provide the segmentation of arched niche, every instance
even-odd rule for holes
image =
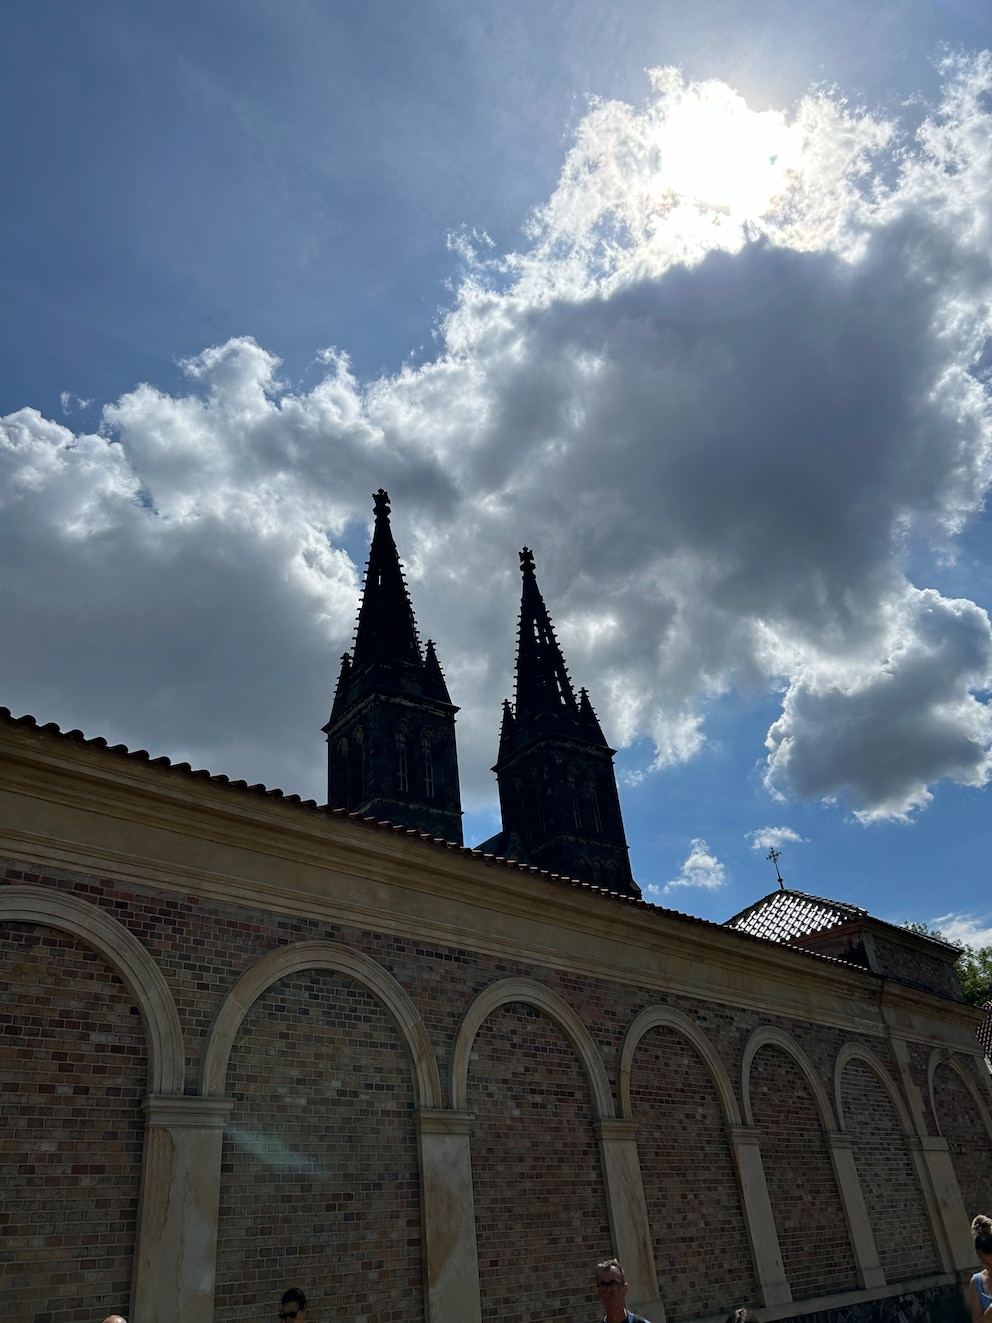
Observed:
[[[809,1086],[824,1131],[830,1133],[836,1130],[834,1115],[827,1093],[806,1054],[795,1040],[785,1032],[773,1026],[761,1026],[752,1033],[744,1049],[741,1067],[741,1092],[746,1126],[755,1126],[750,1093],[750,1080],[752,1063],[758,1051],[764,1046],[776,1046],[791,1057],[803,1074]]]
[[[856,1044],[846,1044],[839,1051],[835,1062],[834,1075],[834,1098],[838,1128],[842,1131],[846,1129],[842,1096],[842,1082],[844,1069],[851,1061],[860,1061],[877,1077],[892,1102],[904,1134],[908,1137],[915,1135],[912,1119],[904,1099],[890,1073],[876,1055],[869,1048]]]
[[[935,1119],[939,1133],[943,1135],[940,1116],[936,1103],[934,1082],[936,1071],[941,1065],[945,1065],[956,1074],[967,1090],[985,1127],[988,1137],[992,1142],[992,1115],[986,1102],[979,1091],[976,1081],[959,1060],[947,1048],[939,1048],[932,1052],[928,1062],[928,1088],[931,1111]]]
[[[599,1053],[586,1027],[568,1004],[550,989],[536,981],[524,978],[509,978],[492,984],[481,992],[466,1011],[454,1042],[451,1063],[451,1105],[456,1110],[465,1110],[467,1106],[467,1080],[470,1055],[478,1031],[489,1015],[503,1005],[515,1002],[528,1004],[542,1011],[561,1029],[581,1060],[592,1092],[597,1119],[614,1118],[615,1112],[609,1082]]]
[[[706,1065],[717,1092],[727,1124],[733,1126],[740,1125],[740,1113],[730,1080],[721,1060],[710,1042],[689,1017],[683,1013],[667,1007],[648,1007],[639,1013],[627,1028],[621,1048],[618,1071],[618,1092],[621,1116],[627,1119],[631,1117],[630,1079],[633,1060],[638,1045],[647,1032],[658,1027],[670,1028],[686,1039],[693,1047]]]
[[[116,972],[134,999],[143,1020],[149,1052],[149,1092],[154,1095],[179,1095],[183,1093],[185,1068],[183,1034],[172,994],[163,975],[148,952],[130,931],[95,905],[64,892],[24,886],[11,886],[0,889],[0,922],[36,923],[70,933],[99,953]]]
[[[248,1010],[259,996],[280,979],[308,969],[332,971],[353,979],[377,997],[394,1019],[408,1050],[419,1109],[442,1107],[442,1089],[434,1051],[422,1020],[406,993],[386,971],[367,955],[329,942],[315,941],[294,943],[281,947],[259,960],[246,971],[227,995],[209,1031],[202,1073],[202,1092],[204,1097],[224,1097],[228,1063],[236,1035]]]

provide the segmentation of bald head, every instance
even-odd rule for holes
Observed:
[[[126,1319],[119,1315],[114,1314],[107,1317],[102,1323],[127,1323]]]

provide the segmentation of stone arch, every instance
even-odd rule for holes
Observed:
[[[11,886],[0,889],[0,921],[36,923],[71,933],[100,954],[115,971],[135,1000],[144,1024],[149,1056],[149,1092],[158,1095],[182,1095],[184,1086],[185,1059],[182,1029],[171,991],[163,975],[148,952],[130,931],[95,905],[60,891],[49,891],[33,887]]]
[[[740,1125],[740,1113],[730,1080],[722,1061],[710,1042],[689,1017],[680,1011],[662,1006],[654,1006],[641,1011],[628,1027],[621,1046],[618,1070],[618,1094],[621,1118],[631,1119],[630,1077],[635,1051],[646,1032],[657,1027],[670,1028],[688,1040],[706,1065],[717,1092],[728,1125]]]
[[[456,1110],[464,1111],[467,1107],[467,1078],[471,1050],[480,1027],[491,1013],[503,1005],[514,1002],[529,1004],[544,1012],[562,1031],[580,1058],[593,1096],[597,1119],[613,1118],[615,1114],[609,1081],[599,1053],[585,1025],[566,1002],[550,989],[534,980],[523,978],[507,978],[490,985],[479,993],[466,1012],[456,1035],[451,1057],[451,1105]]]
[[[847,1172],[852,1186],[855,1180],[862,1196],[870,1233],[852,1231],[852,1239],[863,1251],[870,1236],[874,1243],[879,1265],[887,1283],[941,1271],[932,1213],[928,1207],[914,1155],[916,1136],[909,1109],[892,1075],[875,1053],[863,1045],[845,1044],[838,1053],[835,1064],[835,1100],[841,1133],[836,1140],[845,1144],[853,1169]],[[835,1154],[843,1165],[848,1161],[845,1150]]]
[[[746,1125],[757,1133],[772,1217],[786,1279],[793,1301],[805,1300],[884,1283],[854,1164],[851,1140],[837,1133],[829,1094],[805,1052],[790,1035],[777,1027],[763,1026],[753,1032],[744,1048],[742,1063],[742,1103]]]
[[[974,1073],[968,1069],[968,1054],[942,1048],[932,1053],[928,1065],[928,1081],[931,1104],[939,1135],[945,1145],[968,1220],[976,1213],[992,1205],[992,1132],[988,1106],[982,1095],[984,1091]]]
[[[741,1067],[741,1093],[746,1126],[755,1126],[750,1093],[750,1075],[754,1057],[761,1047],[770,1045],[778,1047],[794,1060],[806,1079],[815,1103],[823,1130],[828,1133],[837,1130],[833,1112],[827,1093],[804,1051],[790,1035],[775,1027],[766,1025],[760,1027],[753,1032],[745,1046]]]
[[[423,1022],[410,999],[398,983],[370,957],[330,942],[315,941],[294,943],[279,948],[259,960],[244,973],[226,997],[209,1031],[202,1076],[203,1097],[223,1097],[228,1063],[236,1035],[244,1018],[254,1001],[274,983],[289,975],[309,969],[327,970],[345,975],[362,985],[383,1003],[399,1029],[409,1053],[418,1108],[438,1108],[442,1106],[442,1088],[434,1051]]]
[[[957,1075],[970,1095],[992,1142],[992,1116],[978,1089],[975,1081],[963,1067],[960,1061],[947,1048],[939,1048],[932,1051],[928,1064],[928,1089],[931,1111],[938,1129],[938,1133],[943,1137],[939,1112],[936,1105],[934,1082],[936,1071],[940,1065],[946,1065]]]
[[[835,1062],[834,1075],[834,1097],[838,1127],[841,1131],[846,1130],[842,1097],[842,1078],[845,1067],[853,1060],[860,1060],[879,1080],[892,1102],[904,1134],[908,1137],[915,1134],[913,1123],[907,1106],[895,1082],[886,1067],[869,1048],[855,1044],[846,1044],[839,1051]]]
[[[618,1110],[636,1137],[637,1160],[643,1186],[651,1255],[670,1317],[701,1318],[714,1315],[729,1298],[756,1299],[759,1292],[748,1233],[749,1219],[733,1140],[740,1127],[740,1110],[725,1066],[701,1026],[683,1012],[659,1004],[644,1009],[631,1020],[620,1047],[618,1067]],[[699,1226],[705,1226],[709,1244],[720,1246],[721,1268],[717,1276],[699,1250]]]

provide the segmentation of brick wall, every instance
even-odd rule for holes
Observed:
[[[8,1323],[81,1323],[128,1307],[138,1198],[143,1127],[139,1101],[146,1091],[147,1066],[143,1025],[123,985],[101,958],[69,936],[40,926],[11,923],[0,929],[0,1294]]]
[[[843,1070],[842,1087],[845,1127],[854,1137],[854,1156],[879,1258],[887,1281],[894,1282],[941,1271],[919,1184],[900,1121],[891,1100],[875,1073],[863,1061],[851,1060]]]
[[[217,1305],[218,1323],[269,1318],[285,1285],[302,1285],[318,1301],[315,1320],[345,1309],[353,1316],[415,1323],[424,1313],[412,1074],[400,1034],[373,994],[339,975],[313,971],[282,979],[251,1007],[235,1042],[225,1092],[236,1101],[223,1158]],[[827,1089],[844,1032],[586,976],[462,950],[60,872],[39,874],[12,866],[5,880],[72,892],[127,927],[154,958],[169,984],[186,1035],[189,1091],[196,1092],[206,1032],[235,980],[262,956],[288,943],[327,939],[366,954],[399,982],[423,1017],[445,1085],[453,1040],[463,1015],[479,992],[501,978],[529,976],[561,997],[586,1026],[614,1083],[619,1047],[631,1020],[649,1005],[667,1004],[691,1017],[737,1080],[743,1047],[756,1025],[776,1022],[799,1041]],[[589,1082],[573,1047],[551,1019],[523,1003],[494,1011],[480,1029],[467,1076],[482,1290],[486,1323],[596,1317],[591,1266],[611,1248]],[[646,1035],[635,1054],[631,1084],[646,1198],[663,1299],[674,1323],[756,1296],[728,1138],[711,1079],[692,1046],[674,1031],[657,1029]],[[112,1205],[96,1179],[73,1187],[71,1170],[58,1182],[89,1211],[86,1246],[107,1219],[106,1251],[96,1268],[66,1250],[57,1291],[80,1291],[83,1272],[97,1272],[102,1293],[49,1318],[40,1307],[18,1323],[78,1323],[126,1304],[140,1159],[140,1098],[147,1091],[142,1025],[119,982],[93,953],[48,934],[89,972],[88,983],[68,974],[48,999],[58,1007],[51,1048],[64,1053],[57,1080],[74,1066],[93,1090],[109,1055],[124,1091],[86,1112],[88,1094],[72,1096],[84,1155],[114,1169]],[[829,1158],[807,1085],[789,1057],[767,1046],[755,1057],[752,1093],[768,1183],[795,1298],[855,1286],[854,1267]],[[0,1267],[27,1274],[19,1288],[35,1296],[54,1274],[9,1241],[0,1247]],[[15,953],[4,976],[21,999],[15,1016],[34,1016],[32,997],[49,962],[27,968]],[[16,1052],[0,1059],[3,1105],[21,1097],[24,1060]],[[36,1144],[26,1131],[5,1133],[18,1167]],[[75,997],[86,1011],[112,1017],[102,1029],[60,1010]],[[905,1176],[893,1147],[880,1162],[881,1179],[898,1184]],[[927,1047],[914,1054],[914,1073],[925,1092]],[[852,1084],[852,1116],[871,1109]],[[17,926],[3,929],[16,945],[23,939]],[[48,1133],[39,1112],[33,1133]]]
[[[807,1081],[797,1064],[780,1048],[768,1044],[757,1051],[751,1069],[751,1097],[755,1123],[761,1132],[761,1152],[786,1274],[794,1299],[801,1300],[857,1287],[857,1275],[845,1219],[820,1119]]]
[[[955,1173],[969,1221],[978,1213],[992,1214],[992,1144],[970,1092],[955,1071],[947,1063],[938,1066],[934,1074],[934,1102],[942,1135],[947,1140]]]
[[[229,1093],[236,1101],[224,1145],[218,1249],[217,1323],[239,1323],[272,1315],[286,1286],[300,1285],[314,1302],[316,1317],[328,1317],[344,1306],[352,1317],[370,1316],[385,1323],[402,1323],[421,1316],[423,1299],[418,1168],[412,1121],[414,1102],[410,1061],[395,1026],[372,995],[349,980],[321,970],[289,976],[271,987],[250,1007],[235,1044],[228,1073]]]
[[[963,997],[952,962],[916,949],[911,945],[874,934],[872,940],[876,955],[877,967],[879,971],[960,1001]]]
[[[669,1028],[654,1028],[643,1037],[635,1053],[631,1081],[632,1112],[638,1123],[638,1146],[659,1283],[669,1322],[730,1311],[738,1302],[757,1300],[757,1289],[726,1127],[713,1081],[694,1047],[681,1035]]]
[[[593,1284],[595,1262],[612,1252],[598,1148],[592,1128],[589,1086],[575,1051],[554,1024],[530,1006],[510,1003],[490,1015],[477,1036],[469,1073],[468,1106],[474,1115],[472,1153],[483,1319],[511,1323],[542,1323],[547,1317],[580,1318],[599,1309]]]

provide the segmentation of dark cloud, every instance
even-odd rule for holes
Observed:
[[[341,353],[328,352],[322,377],[310,391],[280,382],[277,359],[246,337],[210,349],[186,365],[191,393],[175,397],[142,385],[105,410],[101,434],[79,436],[27,409],[7,420],[0,441],[4,615],[24,644],[3,662],[5,700],[100,734],[138,731],[142,742],[234,774],[321,796],[323,757],[318,733],[354,620],[371,491],[386,485],[422,631],[434,637],[456,702],[467,799],[490,794],[501,698],[510,693],[521,545],[530,545],[576,681],[588,686],[613,740],[652,736],[661,762],[692,756],[705,738],[706,701],[734,687],[781,689],[783,710],[768,735],[768,786],[777,794],[840,799],[865,818],[903,816],[922,806],[940,778],[980,786],[989,775],[991,632],[983,609],[908,580],[905,546],[949,556],[957,533],[980,511],[991,472],[988,392],[975,368],[990,330],[990,126],[980,95],[992,85],[992,64],[981,58],[949,69],[948,102],[915,145],[821,97],[800,109],[802,154],[747,234],[736,217],[742,202],[666,193],[658,135],[668,113],[729,113],[745,139],[751,123],[739,99],[661,79],[648,107],[594,106],[581,125],[556,195],[535,217],[528,251],[468,268],[433,361],[363,386]],[[74,667],[72,713],[60,707],[67,664]]]

